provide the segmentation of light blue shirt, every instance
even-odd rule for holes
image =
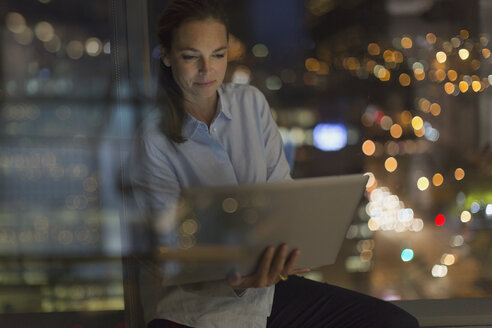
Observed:
[[[154,229],[160,233],[162,244],[174,242],[168,215],[182,188],[219,185],[253,183],[290,179],[290,168],[286,160],[280,134],[271,114],[269,106],[263,94],[257,88],[247,85],[223,84],[218,90],[219,99],[217,113],[209,128],[205,123],[187,115],[182,134],[188,140],[180,144],[172,144],[158,128],[159,114],[150,117],[144,124],[141,137],[137,140],[131,163],[130,174],[137,202],[142,209],[155,213]],[[239,297],[224,281],[202,284],[198,286],[166,286],[148,272],[144,272],[142,278],[142,299],[147,322],[155,318],[163,318],[194,327],[266,327],[266,321],[272,307],[274,288],[249,289]]]

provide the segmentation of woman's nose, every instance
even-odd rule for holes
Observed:
[[[208,73],[210,70],[210,64],[209,60],[205,59],[202,59],[201,61],[200,70],[199,68],[200,73],[205,74],[203,73]]]

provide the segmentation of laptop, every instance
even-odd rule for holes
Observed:
[[[193,188],[182,191],[177,211],[177,247],[158,247],[157,257],[161,270],[168,285],[193,283],[223,279],[234,270],[245,276],[253,272],[264,249],[269,245],[276,246],[284,242],[288,244],[289,249],[298,248],[301,252],[295,267],[302,268],[308,267],[313,269],[334,263],[363,194],[368,178],[365,174],[348,175],[300,179],[280,182]]]

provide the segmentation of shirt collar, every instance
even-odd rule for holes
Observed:
[[[229,99],[227,99],[227,97],[224,93],[224,86],[223,84],[217,89],[219,97],[218,106],[219,115],[222,113],[227,119],[231,120],[232,118],[230,107]]]
[[[223,89],[224,87],[222,84],[217,90],[218,93],[217,114],[214,120],[222,116],[229,120],[232,118],[229,103]],[[186,138],[192,138],[199,126],[201,122],[196,119],[192,116],[186,112],[185,121],[183,127],[183,136]]]

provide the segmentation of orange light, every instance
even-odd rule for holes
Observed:
[[[468,39],[469,37],[469,32],[467,30],[463,29],[461,30],[460,31],[460,37],[464,40]]]
[[[439,104],[435,103],[433,103],[430,107],[430,111],[433,116],[438,116],[441,112],[441,106]]]
[[[454,81],[456,80],[458,76],[456,71],[454,70],[449,70],[447,74],[448,78],[450,81]]]
[[[446,84],[445,82],[444,88],[446,93],[449,94],[449,95],[454,93],[455,89],[455,85],[453,83],[449,82],[447,82]]]
[[[393,62],[395,61],[394,58],[393,52],[390,50],[385,50],[383,54],[383,59],[384,57],[385,62]]]
[[[365,155],[370,156],[374,154],[376,149],[376,147],[373,141],[371,140],[367,140],[363,143],[362,148],[362,150]]]
[[[378,44],[376,43],[370,43],[368,46],[368,53],[371,55],[375,56],[380,54],[380,48]]]
[[[468,83],[465,81],[460,81],[459,84],[459,88],[462,93],[464,93],[468,91],[469,87]]]
[[[434,185],[437,186],[441,186],[443,182],[444,179],[442,175],[443,174],[438,173],[434,174],[434,175],[432,180]]]
[[[403,131],[400,125],[398,124],[393,124],[391,128],[390,129],[390,133],[393,138],[397,139],[401,137],[403,132]]]
[[[430,33],[429,32],[426,36],[426,39],[429,44],[435,44],[437,39],[435,35],[436,34]]]
[[[399,81],[402,86],[406,86],[405,87],[410,85],[411,80],[409,75],[405,73],[401,73],[399,77]]]
[[[305,66],[308,71],[316,72],[320,70],[320,65],[318,60],[314,58],[307,58],[305,62]]]
[[[394,172],[397,168],[398,164],[397,160],[393,157],[390,157],[386,159],[385,164],[385,169],[389,172]]]
[[[410,111],[405,110],[400,114],[400,118],[403,125],[407,125],[411,123],[412,115]]]
[[[488,59],[489,58],[491,53],[489,49],[485,48],[483,49],[482,50],[482,56],[486,59]]]
[[[424,79],[425,79],[425,71],[423,69],[419,68],[418,68],[414,70],[414,75],[416,79],[420,81]]]
[[[461,168],[457,168],[455,171],[455,179],[459,181],[463,179],[465,176],[465,171]]]
[[[444,70],[442,69],[438,69],[435,74],[437,81],[441,82],[446,78],[446,74]]]
[[[412,48],[413,44],[412,40],[410,39],[412,38],[407,37],[403,37],[401,40],[401,45],[404,49],[408,49]]]

